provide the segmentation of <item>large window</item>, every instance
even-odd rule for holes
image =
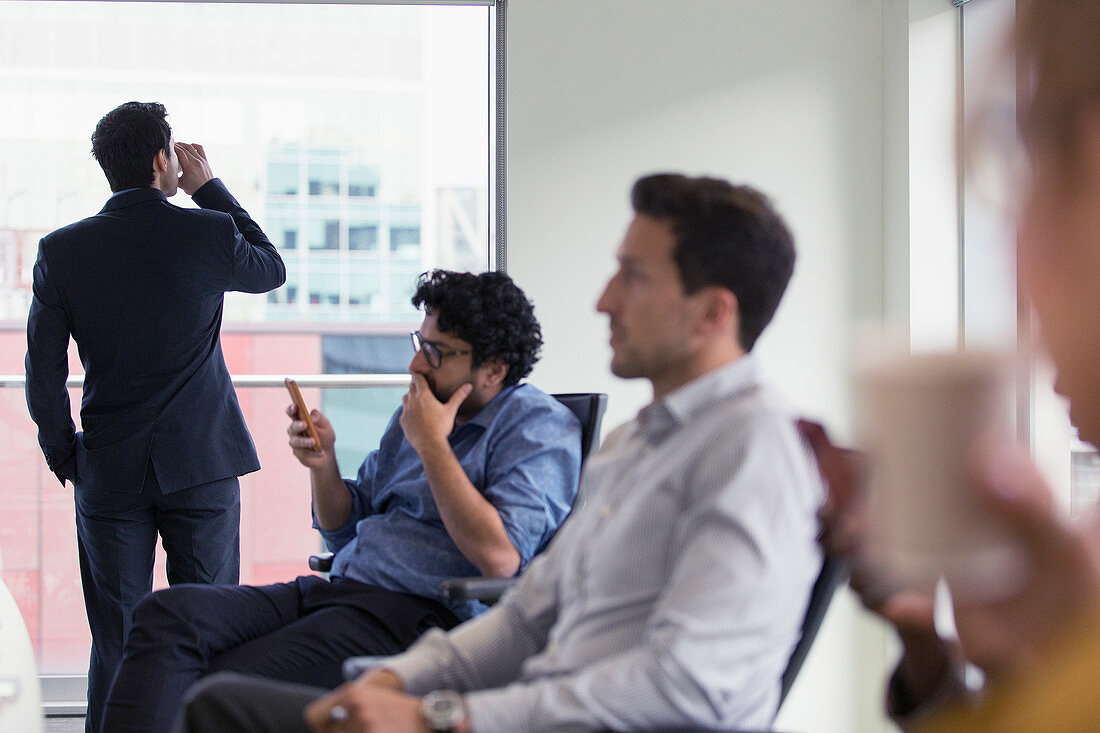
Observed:
[[[955,12],[939,10],[912,24],[911,118],[910,185],[913,216],[909,251],[911,267],[910,332],[913,349],[961,346],[968,348],[1017,348],[1030,362],[1019,376],[1016,416],[1019,439],[1030,444],[1040,465],[1062,503],[1076,513],[1094,504],[1100,491],[1100,460],[1094,450],[1080,441],[1069,422],[1065,403],[1053,393],[1053,370],[1036,349],[1039,339],[1038,324],[1016,289],[1010,170],[1001,170],[1000,162],[1014,155],[1016,76],[1003,41],[1015,13],[1015,0],[970,0]],[[954,154],[961,131],[966,154],[961,159]]]
[[[1039,464],[1063,506],[1078,514],[1094,505],[1100,492],[1100,462],[1094,449],[1080,441],[1069,422],[1067,406],[1053,391],[1054,371],[1036,347],[1040,338],[1038,322],[1015,288],[1014,232],[1010,218],[1010,166],[993,164],[1012,157],[1015,140],[1016,71],[1007,60],[1003,39],[1015,13],[1015,0],[973,0],[962,6],[960,30],[963,50],[963,94],[970,165],[962,186],[962,238],[960,318],[964,343],[979,346],[1015,340],[1023,354],[1031,354],[1029,369],[1020,373],[1016,414],[1019,438],[1030,443]]]
[[[222,344],[233,375],[321,375],[402,374],[411,356],[406,333],[420,321],[409,300],[416,274],[435,266],[480,271],[493,265],[491,240],[494,122],[494,10],[488,2],[424,5],[179,2],[0,2],[0,256],[0,374],[21,375],[31,274],[40,235],[98,211],[111,192],[89,152],[91,132],[100,116],[125,100],[164,102],[177,140],[203,143],[214,170],[280,249],[288,269],[287,285],[268,295],[227,295]],[[42,673],[81,673],[87,668],[88,636],[77,571],[71,487],[62,488],[45,468],[16,378],[0,391],[0,420],[5,438],[0,523],[3,576],[28,622]],[[237,388],[264,467],[242,480],[242,583],[274,582],[306,572],[305,557],[320,544],[309,524],[308,478],[285,447],[284,394],[281,388]],[[312,388],[305,390],[307,400],[325,411],[337,426],[341,470],[352,476],[400,401],[401,389]],[[172,202],[193,205],[182,190]],[[73,348],[70,372],[81,374]]]

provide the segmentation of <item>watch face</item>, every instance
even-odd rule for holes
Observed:
[[[462,722],[465,715],[465,710],[462,697],[458,693],[448,690],[432,691],[423,697],[421,705],[422,713],[432,731],[450,731]]]

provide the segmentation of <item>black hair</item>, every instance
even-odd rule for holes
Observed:
[[[731,184],[724,180],[705,177],[692,178],[677,174],[662,173],[642,177],[634,184],[631,197],[634,212],[670,222],[677,240],[673,254],[685,293],[691,294],[706,286],[718,286],[732,291],[737,298],[740,324],[738,337],[740,346],[750,352],[757,339],[774,315],[792,274],[796,257],[793,239],[786,225],[765,195],[748,186]]]
[[[93,156],[103,169],[112,191],[149,186],[154,180],[152,164],[157,152],[163,150],[170,158],[172,133],[166,118],[166,109],[162,104],[154,102],[145,103],[132,101],[119,106],[102,117],[98,123],[91,137]]]
[[[470,343],[474,368],[487,360],[498,360],[509,368],[503,384],[510,387],[528,375],[539,358],[542,344],[541,330],[531,303],[520,288],[505,273],[487,272],[477,274],[437,269],[421,274],[411,304],[436,316],[438,329]]]

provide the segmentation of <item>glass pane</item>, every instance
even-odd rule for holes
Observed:
[[[965,332],[968,344],[999,346],[1020,336],[1027,341],[1036,341],[1038,324],[1032,315],[1025,324],[1017,324],[1013,222],[1006,217],[1005,185],[995,177],[1009,175],[1010,169],[981,170],[980,164],[965,183],[965,237],[964,258]],[[963,20],[968,121],[973,129],[968,144],[980,163],[989,163],[984,158],[1007,157],[1013,153],[1014,135],[1016,69],[1003,62],[1003,32],[1015,15],[1014,0],[986,0],[963,5]],[[1030,397],[1023,433],[1029,434],[1037,462],[1062,505],[1075,514],[1084,513],[1096,504],[1100,485],[1100,458],[1094,448],[1080,440],[1069,422],[1066,402],[1053,392],[1054,368],[1041,358],[1036,360],[1030,382],[1024,386]]]
[[[1014,245],[1015,233],[1003,206],[993,199],[988,185],[981,185],[983,163],[976,152],[971,155],[969,174],[964,180],[963,197],[964,212],[963,221],[963,332],[968,346],[1012,347],[1017,335]],[[996,110],[1012,120],[1014,113],[1014,69],[1008,64],[992,62],[1002,50],[1005,30],[1014,14],[1014,0],[987,0],[963,6],[964,80],[963,93],[966,99],[963,124],[968,150],[977,151],[993,146],[1008,148],[1006,142],[990,140],[993,136],[1013,133],[1011,128],[1005,130],[994,128],[984,121]]]
[[[289,276],[296,283],[310,266],[309,253],[348,250],[370,253],[383,278],[435,266],[479,270],[488,265],[489,61],[487,7],[457,7],[194,3],[34,2],[0,3],[0,102],[6,110],[19,110],[0,119],[0,246],[5,251],[0,319],[23,320],[29,282],[17,282],[21,258],[31,257],[40,234],[97,211],[109,195],[105,179],[88,152],[90,134],[99,116],[123,101],[155,99],[165,104],[178,139],[204,143],[214,169],[281,250],[304,252]],[[297,309],[284,298],[267,299],[234,294],[227,298],[226,321],[311,320],[310,300]],[[347,279],[329,285],[313,305],[349,301]],[[408,302],[376,303],[379,311],[414,319]],[[346,308],[337,320],[370,322],[377,315]],[[181,192],[173,201],[186,207],[191,201]],[[196,37],[210,39],[200,50],[192,46]],[[334,317],[323,308],[318,317],[327,321]]]
[[[415,276],[429,267],[482,270],[488,266],[489,71],[492,54],[488,8],[372,5],[85,2],[0,2],[0,169],[0,374],[22,374],[32,266],[41,235],[100,210],[111,191],[89,152],[91,132],[100,116],[128,99],[164,102],[177,140],[203,143],[213,168],[282,252],[289,274],[285,287],[265,295],[227,294],[222,347],[232,374],[403,373],[412,354],[407,334],[420,320],[409,301]],[[88,635],[78,574],[71,487],[62,487],[46,469],[20,389],[1,389],[0,416],[7,440],[0,464],[8,480],[0,488],[0,541],[4,577],[26,618],[43,673],[81,673],[87,667]],[[283,388],[237,390],[264,467],[242,479],[242,583],[274,583],[307,572],[306,557],[321,545],[310,525],[308,475],[286,448]],[[339,436],[338,456],[343,474],[352,476],[400,403],[403,389],[304,389],[305,399],[332,418]],[[70,351],[70,371],[81,373],[74,346]],[[172,203],[192,206],[181,191]]]

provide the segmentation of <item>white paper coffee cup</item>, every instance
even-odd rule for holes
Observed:
[[[863,372],[860,386],[866,410],[864,443],[869,456],[868,559],[901,584],[930,588],[942,574],[954,595],[961,598],[990,599],[1010,594],[1020,581],[1024,558],[1006,525],[987,508],[972,486],[972,465],[981,446],[1002,444],[1012,441],[1012,360],[1000,353],[975,352],[908,355],[885,360]]]

